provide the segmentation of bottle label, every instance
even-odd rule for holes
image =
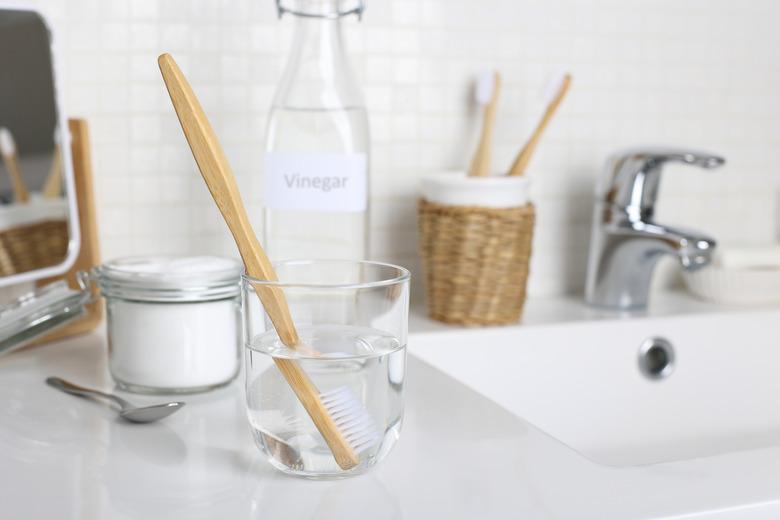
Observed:
[[[367,209],[367,154],[358,154],[278,152],[269,152],[265,154],[264,167],[264,203],[267,208],[285,210],[359,212]]]

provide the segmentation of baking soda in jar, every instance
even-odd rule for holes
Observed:
[[[106,263],[95,269],[95,277],[102,295],[106,298],[109,371],[119,387],[125,390],[146,393],[172,393],[205,391],[228,383],[234,379],[240,368],[241,320],[239,281],[243,266],[237,260],[219,257],[155,257],[125,258]]]

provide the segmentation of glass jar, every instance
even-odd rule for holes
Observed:
[[[108,262],[94,269],[92,277],[106,300],[109,371],[119,387],[125,390],[144,393],[179,393],[204,391],[229,383],[237,375],[240,364],[240,292],[239,281],[243,266],[236,260],[217,257],[136,257]]]
[[[275,265],[279,281],[260,280],[244,276],[242,284],[246,362],[246,392],[249,421],[256,443],[273,466],[287,473],[312,478],[340,477],[362,473],[379,462],[389,453],[399,437],[402,424],[409,294],[409,272],[404,268],[373,262],[320,260],[283,262]],[[358,464],[344,471],[337,463],[330,449],[278,366],[280,359],[296,362],[314,386],[340,430],[354,451]],[[282,344],[255,291],[268,287],[282,290],[301,341],[294,349]],[[333,394],[355,406],[346,418],[343,405],[333,405]]]

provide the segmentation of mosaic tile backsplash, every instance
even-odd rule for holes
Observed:
[[[538,216],[531,270],[530,295],[542,296],[581,291],[586,263],[594,185],[607,155],[618,148],[639,144],[683,146],[710,150],[728,157],[727,167],[713,171],[668,166],[662,183],[658,221],[707,231],[726,245],[777,241],[780,150],[780,33],[776,29],[780,3],[769,0],[741,2],[714,0],[368,0],[364,20],[345,22],[346,40],[366,97],[372,131],[371,257],[419,269],[416,247],[416,205],[420,178],[428,172],[466,168],[476,140],[480,117],[471,95],[473,75],[488,66],[500,69],[504,79],[495,135],[494,162],[497,171],[506,170],[542,111],[545,86],[553,75],[568,69],[575,77],[572,91],[548,131],[529,169]],[[224,144],[253,216],[262,217],[262,152],[267,112],[291,42],[292,19],[278,20],[272,0],[18,0],[13,4],[42,8],[52,20],[60,62],[60,78],[68,114],[89,119],[94,145],[100,231],[104,257],[156,253],[235,253],[234,246],[197,172],[160,79],[155,57],[164,50],[172,53],[189,77]]]

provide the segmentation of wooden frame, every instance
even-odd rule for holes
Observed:
[[[99,248],[92,165],[88,125],[84,119],[69,119],[68,124],[71,136],[71,149],[81,242],[80,250],[74,264],[66,274],[60,276],[44,279],[37,282],[38,287],[64,278],[72,288],[78,288],[76,273],[80,271],[88,271],[101,263]],[[103,304],[98,298],[97,290],[93,289],[95,301],[87,306],[87,310],[85,315],[36,341],[36,345],[92,331],[103,321]]]

